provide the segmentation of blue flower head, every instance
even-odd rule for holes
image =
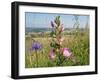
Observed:
[[[42,45],[38,42],[34,42],[32,45],[32,50],[35,50],[36,51],[41,49],[42,47]]]

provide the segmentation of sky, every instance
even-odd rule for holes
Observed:
[[[28,28],[28,27],[33,28],[44,28],[51,27],[51,26],[50,22],[53,21],[55,21],[53,20],[57,17],[55,16],[60,16],[61,23],[63,24],[65,28],[70,28],[68,27],[72,28],[75,22],[75,18],[73,14],[65,14],[51,13],[44,13],[30,12],[25,12],[25,27]],[[88,21],[89,24],[89,16],[87,15],[79,15],[78,18],[80,25],[80,27],[84,28],[86,25]]]

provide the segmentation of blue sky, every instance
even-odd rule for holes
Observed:
[[[52,20],[53,22],[56,16],[60,16],[61,23],[65,26],[64,27],[68,28],[69,27],[73,27],[73,26],[75,22],[74,15],[70,14],[60,14],[52,13],[54,14],[50,13],[39,13],[29,12],[25,12],[25,19],[26,17],[25,22],[25,27],[29,27],[36,28],[36,27],[43,28],[47,27],[45,28],[50,27],[51,27],[50,23]],[[81,15],[77,18],[79,18],[80,27],[85,27],[86,23],[89,22],[89,16],[87,15]]]

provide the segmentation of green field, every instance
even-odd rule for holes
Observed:
[[[51,60],[49,57],[50,48],[50,44],[51,38],[47,36],[41,37],[40,36],[34,37],[31,36],[29,37],[26,36],[25,41],[25,67],[28,68],[43,67],[55,67],[57,66],[56,61],[58,60]],[[70,35],[72,34],[63,34],[63,36],[65,39],[62,46],[65,47],[70,48],[71,51],[74,57],[75,58],[70,59],[66,58],[66,60],[60,65],[63,66],[76,66],[89,65],[89,32],[87,31],[82,32],[77,33]],[[36,52],[34,51],[30,51],[30,49],[32,45],[32,39],[34,39],[36,41],[40,42],[42,45],[42,49],[38,51],[37,50],[38,60],[38,67],[37,65]]]

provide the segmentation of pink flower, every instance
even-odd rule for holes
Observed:
[[[64,27],[62,27],[61,31],[64,31]]]
[[[58,43],[61,45],[62,45],[62,42]]]
[[[61,31],[64,31],[64,28],[62,23],[61,27]]]
[[[63,36],[60,40],[60,42],[63,42],[64,40]]]
[[[68,57],[69,58],[72,54],[69,49],[70,48],[63,48],[63,55],[64,57]]]
[[[53,60],[55,57],[54,51],[55,53],[54,49],[51,49],[49,56],[49,58]]]
[[[64,40],[63,36],[62,38],[59,38],[59,43],[61,46]]]

